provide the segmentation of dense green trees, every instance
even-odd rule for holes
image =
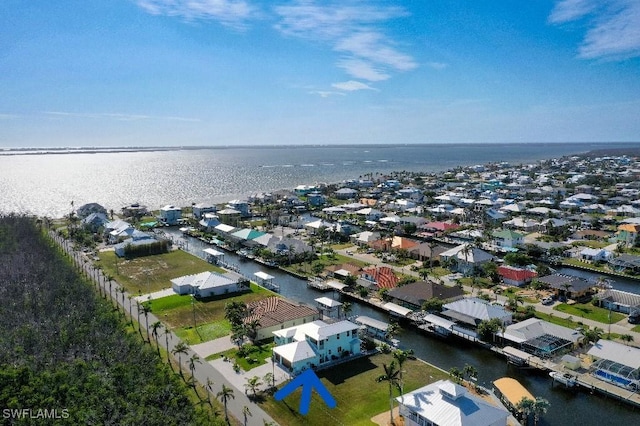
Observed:
[[[210,424],[221,419],[209,420],[203,412],[196,410],[186,394],[186,388],[161,360],[151,346],[143,344],[137,336],[126,331],[126,322],[109,303],[100,298],[90,284],[40,231],[33,219],[15,216],[0,217],[0,407],[12,409],[68,409],[68,419],[51,420],[48,424],[78,424],[159,425]]]

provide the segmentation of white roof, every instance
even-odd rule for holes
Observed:
[[[313,299],[318,303],[325,306],[333,308],[334,307],[343,305],[342,304],[342,303],[328,297],[321,297],[319,298]]]
[[[412,310],[399,305],[394,303],[389,302],[389,303],[384,304],[383,307],[387,310],[397,314],[401,316],[406,316],[412,312]]]
[[[506,409],[495,406],[468,392],[461,386],[446,380],[440,380],[406,394],[402,397],[397,397],[396,400],[410,411],[416,413],[434,424],[452,426],[465,426],[506,425],[509,413]]]
[[[224,256],[224,253],[221,252],[211,248],[207,248],[203,250],[204,253],[217,257]]]
[[[171,282],[179,287],[190,286],[201,290],[209,288],[226,286],[227,285],[235,284],[236,281],[223,275],[211,272],[205,272],[197,274],[183,276],[171,280]]]
[[[313,348],[306,340],[302,340],[276,347],[272,350],[283,358],[293,363],[301,361],[307,359],[315,358],[316,354]]]
[[[503,307],[492,305],[482,299],[474,298],[465,298],[444,305],[443,308],[443,315],[457,317],[451,313],[459,313],[467,317],[482,320],[489,320],[493,318],[499,318],[503,320],[506,318],[511,318],[512,314],[504,309]]]
[[[225,233],[229,233],[235,230],[236,228],[232,226],[224,224],[218,224],[214,229],[221,232]]]
[[[356,323],[380,330],[382,331],[386,331],[389,325],[388,323],[379,320],[366,316],[358,316],[355,320]]]
[[[307,336],[319,341],[343,332],[359,329],[358,325],[346,320],[341,321],[329,324],[321,320],[317,320],[310,323],[307,323],[274,332],[274,333],[281,337],[283,332],[290,336],[292,330],[294,333],[294,340],[299,341],[305,340]]]
[[[640,369],[640,349],[634,347],[621,344],[613,341],[600,339],[586,354],[602,359],[606,359],[636,369]]]
[[[546,334],[561,338],[576,343],[582,335],[576,330],[558,325],[535,318],[529,318],[529,319],[510,325],[505,329],[504,338],[514,342],[521,343],[538,337]]]
[[[337,290],[341,290],[349,286],[338,281],[332,280],[330,280],[326,282],[326,284],[327,286],[333,288]]]
[[[253,274],[257,277],[263,280],[270,280],[274,279],[274,276],[272,276],[264,272],[260,271]]]
[[[453,322],[436,315],[432,314],[428,314],[424,316],[424,320],[431,324],[442,327],[446,329],[451,329],[451,327],[456,324]]]

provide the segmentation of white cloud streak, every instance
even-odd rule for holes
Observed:
[[[368,85],[357,81],[351,80],[349,81],[336,83],[332,84],[332,87],[345,91],[371,90],[378,90]]]
[[[586,33],[582,42],[578,49],[578,58],[588,59],[623,60],[640,56],[640,1],[636,0],[562,0],[556,4],[549,17],[549,22],[553,24],[561,24],[581,20],[585,21]]]
[[[253,18],[257,10],[246,1],[242,0],[135,0],[139,7],[151,14],[181,17],[187,20],[212,20],[220,23],[226,26],[238,29],[244,29],[248,21]]]
[[[360,1],[321,2],[317,4],[311,0],[305,0],[290,5],[274,7],[281,20],[274,27],[284,35],[327,43],[336,51],[344,55],[337,62],[337,66],[343,69],[352,77],[372,82],[385,80],[391,77],[392,71],[406,71],[416,68],[417,64],[412,57],[399,51],[392,40],[383,33],[381,25],[391,20],[407,16],[406,10],[398,7],[381,7],[368,5]]]

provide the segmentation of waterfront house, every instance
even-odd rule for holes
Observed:
[[[482,265],[493,260],[494,256],[481,249],[466,244],[462,244],[440,254],[440,261],[451,264],[451,268],[456,271],[467,275],[471,275],[475,269],[481,268]]]
[[[226,208],[216,212],[221,222],[224,224],[232,226],[238,226],[241,218],[241,212],[235,209],[230,208]]]
[[[355,199],[358,195],[358,191],[354,189],[348,188],[342,188],[334,192],[334,194],[335,198],[340,199]]]
[[[172,288],[179,295],[190,294],[200,298],[204,298],[213,296],[241,292],[249,289],[249,282],[240,275],[236,273],[230,272],[223,274],[208,271],[197,274],[182,276],[171,280]]]
[[[586,353],[596,361],[590,367],[592,375],[599,379],[627,389],[636,391],[640,389],[640,349],[634,347],[621,344],[613,341],[601,339]]]
[[[124,240],[119,243],[114,245],[114,250],[115,254],[119,257],[126,257],[127,247],[134,247],[149,246],[159,242],[153,235],[137,230],[132,230],[134,231],[130,234],[130,238]]]
[[[314,207],[325,205],[327,201],[326,196],[318,192],[312,192],[307,195],[307,201],[309,205],[309,206]]]
[[[576,348],[583,338],[582,334],[576,330],[558,325],[535,318],[529,318],[529,319],[507,326],[504,333],[498,332],[503,338],[505,342],[514,347],[541,358],[548,358],[557,354],[569,351]]]
[[[458,286],[451,287],[429,281],[419,281],[391,289],[387,294],[391,301],[399,305],[415,311],[421,310],[423,303],[431,299],[437,299],[444,302],[448,302],[458,300],[464,296],[464,290]]]
[[[173,205],[166,205],[160,208],[160,215],[159,217],[160,221],[167,225],[177,225],[179,220],[182,218],[182,209]]]
[[[510,249],[518,247],[523,245],[524,239],[524,235],[508,229],[498,230],[492,233],[493,243],[496,247]]]
[[[470,393],[468,389],[460,385],[447,380],[440,380],[395,398],[399,405],[399,413],[403,418],[405,426],[423,426],[427,425],[452,426],[506,426],[509,413],[506,408],[489,403],[480,397]]]
[[[303,324],[312,322],[319,319],[319,313],[317,309],[301,304],[294,303],[280,297],[273,296],[246,304],[249,315],[242,320],[247,324],[257,321],[259,325],[256,330],[257,334],[252,340],[259,341],[273,338],[273,332],[279,330]]]
[[[210,204],[206,203],[197,203],[192,206],[192,210],[193,216],[197,219],[202,219],[206,213],[215,213],[217,209],[215,205]]]
[[[122,207],[121,211],[124,217],[143,217],[149,213],[147,207],[138,203],[133,203],[133,204]]]
[[[465,298],[443,305],[442,315],[459,323],[469,325],[475,328],[483,321],[487,320],[498,319],[502,324],[507,325],[512,324],[512,313],[508,311],[501,306],[493,305],[484,300],[476,298]]]
[[[198,223],[201,229],[208,232],[212,232],[216,226],[220,225],[221,221],[220,223],[218,216],[212,213],[205,213],[202,219]]]
[[[636,273],[640,272],[640,256],[629,255],[627,254],[623,254],[618,256],[611,258],[608,263],[610,268],[615,272],[619,272]]]
[[[244,228],[234,232],[229,235],[229,238],[233,241],[239,244],[249,247],[255,247],[260,245],[253,240],[264,235],[265,233],[252,229],[248,228]]]
[[[94,212],[83,218],[81,221],[82,226],[92,232],[96,232],[106,224],[109,223],[109,219],[107,217],[105,213],[99,212]]]
[[[620,312],[626,314],[630,314],[634,312],[640,312],[640,294],[633,293],[612,289],[607,289],[600,292],[594,296],[597,298],[599,306],[616,312]]]
[[[498,275],[501,277],[503,282],[507,285],[520,287],[525,285],[531,282],[533,278],[538,276],[537,272],[528,269],[520,268],[515,267],[507,265],[500,265],[497,270]]]
[[[379,289],[386,288],[388,289],[395,288],[399,280],[399,279],[394,273],[392,268],[384,266],[373,266],[375,267],[363,269],[360,278],[374,285]],[[372,287],[370,285],[365,287]]]
[[[618,226],[616,234],[616,240],[625,244],[630,247],[634,246],[638,240],[638,234],[640,231],[640,224],[625,223]]]
[[[276,346],[273,350],[274,361],[291,374],[295,376],[299,374],[304,370],[310,368],[316,369],[331,365],[339,361],[346,361],[361,354],[361,343],[358,333],[359,326],[349,321],[345,320],[329,324],[321,320],[317,320],[312,322],[275,331],[273,333]]]
[[[227,202],[225,206],[226,209],[230,209],[235,210],[239,212],[241,217],[247,217],[251,216],[250,208],[249,204],[247,200],[239,200],[235,199],[237,200],[232,200]]]
[[[538,282],[545,284],[553,290],[556,298],[562,299],[589,300],[593,292],[593,284],[580,277],[562,274],[553,274],[537,278]]]
[[[604,249],[590,248],[584,248],[579,252],[578,259],[584,262],[588,263],[599,262],[603,262],[607,261],[612,257],[613,253],[609,251]]]

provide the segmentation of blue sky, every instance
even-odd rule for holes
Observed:
[[[307,144],[385,143],[640,141],[640,0],[500,0],[340,1],[174,0],[2,0],[0,8],[0,147]]]

